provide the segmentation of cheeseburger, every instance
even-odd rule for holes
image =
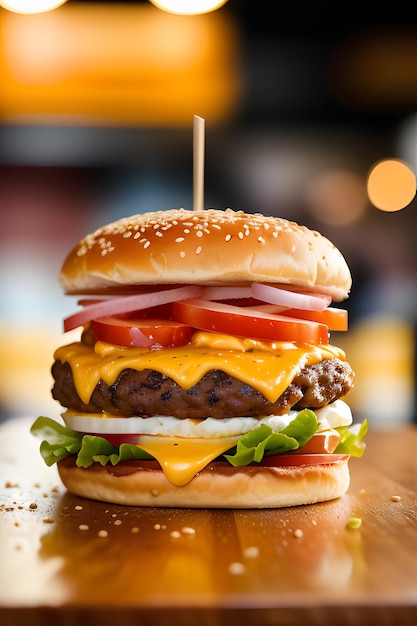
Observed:
[[[126,505],[205,508],[273,508],[307,504],[339,498],[349,487],[349,457],[363,455],[366,422],[353,425],[351,412],[344,398],[353,385],[354,375],[342,350],[329,342],[329,332],[347,330],[347,311],[330,305],[348,297],[352,278],[342,253],[320,233],[281,218],[212,209],[193,211],[181,209],[135,215],[107,225],[81,240],[65,259],[59,279],[66,294],[78,297],[78,310],[64,320],[64,332],[80,328],[79,340],[58,348],[54,354],[52,395],[64,408],[62,424],[43,416],[37,419],[31,431],[42,439],[41,454],[48,466],[56,462],[65,488],[79,496]]]

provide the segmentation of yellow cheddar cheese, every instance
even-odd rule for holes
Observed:
[[[163,437],[142,435],[138,446],[153,456],[159,463],[167,479],[175,486],[182,486],[186,484],[200,471],[214,459],[232,448],[240,438],[240,436],[208,439],[176,437]]]
[[[123,370],[129,368],[141,371],[145,369],[155,370],[171,378],[184,389],[188,389],[197,384],[206,373],[214,369],[219,369],[255,388],[271,402],[275,402],[288,386],[298,372],[307,365],[318,363],[325,359],[338,358],[345,360],[345,355],[342,349],[329,345],[298,344],[289,342],[267,342],[199,331],[194,333],[192,342],[184,346],[154,350],[119,346],[98,341],[93,347],[80,342],[75,342],[58,348],[54,355],[55,360],[68,363],[71,368],[76,389],[83,402],[88,403],[95,387],[101,378],[108,385],[112,385]]]

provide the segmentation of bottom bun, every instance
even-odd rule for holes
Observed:
[[[210,464],[185,486],[176,487],[168,481],[161,469],[146,467],[139,462],[124,462],[114,466],[103,466],[96,464],[87,469],[76,467],[74,456],[58,462],[59,474],[64,485],[73,494],[91,499],[117,504],[152,507],[249,509],[264,508],[277,508],[311,504],[339,498],[348,490],[350,479],[347,456],[334,463],[288,467],[251,466],[235,468],[226,463],[218,462]]]

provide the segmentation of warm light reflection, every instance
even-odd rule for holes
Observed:
[[[366,210],[367,202],[366,187],[362,178],[354,172],[346,169],[326,170],[316,176],[308,187],[306,200],[310,211],[314,217],[324,223],[336,226],[345,226],[358,220]]]
[[[150,0],[157,8],[172,13],[180,15],[194,15],[201,14],[216,10],[225,4],[227,0]]]
[[[7,11],[0,12],[0,76],[1,94],[0,121],[13,123],[99,125],[189,126],[193,115],[197,113],[214,124],[227,118],[234,110],[240,90],[239,75],[236,70],[237,30],[232,20],[223,12],[213,12],[206,15],[186,16],[173,15],[157,9],[149,3],[68,3],[59,10],[41,14],[21,16]]]
[[[411,203],[416,194],[416,179],[415,175],[409,167],[402,161],[393,159],[387,159],[376,164],[371,171],[368,177],[367,188],[370,201],[375,207],[383,211],[390,212],[394,212],[402,209]]]
[[[13,12],[25,14],[33,14],[40,13],[52,10],[64,4],[68,0],[0,0],[0,7],[2,7]]]

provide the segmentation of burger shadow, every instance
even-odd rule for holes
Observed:
[[[348,495],[334,501],[282,509],[253,510],[146,508],[117,505],[85,499],[65,492],[57,502],[53,525],[41,538],[39,556],[46,561],[54,559],[61,563],[55,574],[63,592],[66,603],[87,606],[157,607],[163,604],[174,607],[189,606],[211,606],[220,600],[230,606],[250,605],[252,593],[274,604],[281,594],[297,597],[301,593],[313,595],[324,589],[342,597],[360,583],[360,573],[363,569],[363,554],[360,530],[352,532],[348,527],[352,504]]]

